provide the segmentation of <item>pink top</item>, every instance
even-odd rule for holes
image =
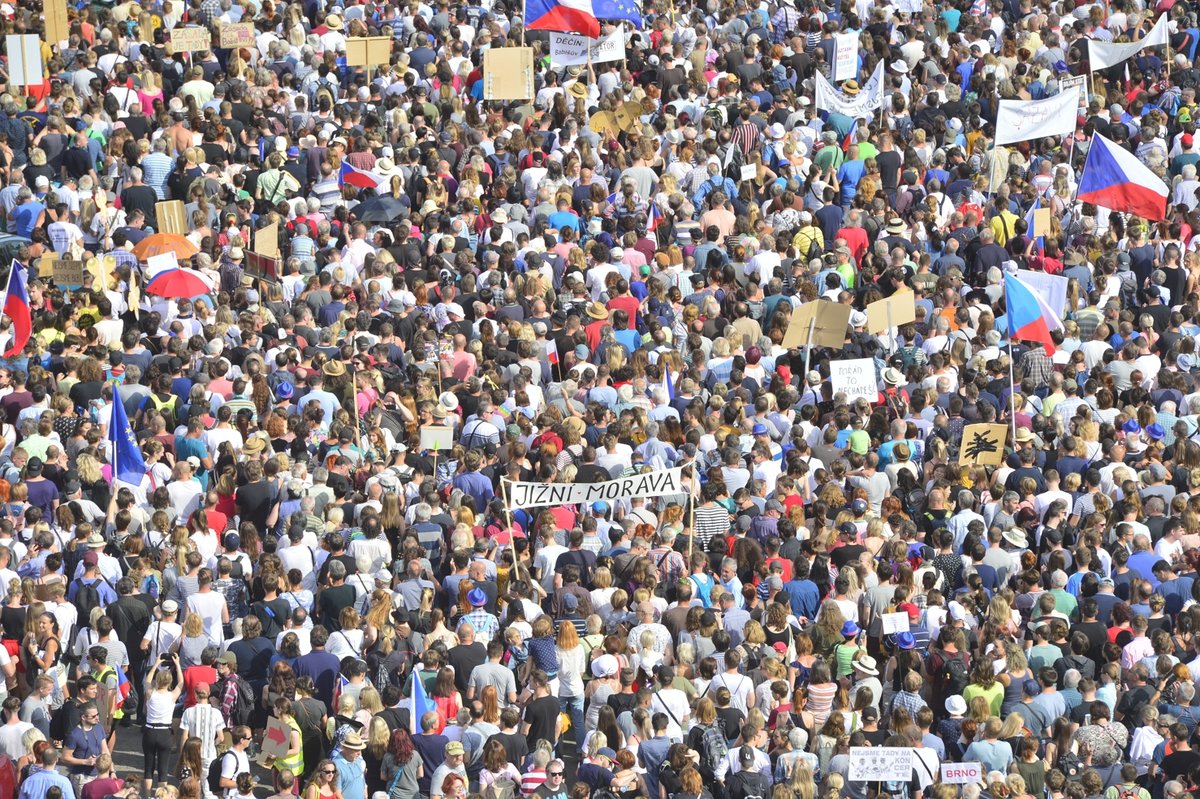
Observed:
[[[138,100],[144,112],[150,112],[153,108],[154,100],[162,100],[164,96],[163,92],[160,88],[152,93],[142,90],[137,91]]]

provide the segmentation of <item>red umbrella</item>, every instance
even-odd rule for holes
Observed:
[[[209,282],[201,273],[185,268],[164,269],[153,276],[147,284],[145,289],[147,293],[166,298],[191,298],[211,293],[213,289]]]

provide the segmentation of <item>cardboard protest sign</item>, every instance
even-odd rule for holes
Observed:
[[[789,326],[782,343],[784,347],[791,349],[806,346],[808,342],[808,332],[812,327],[812,346],[841,349],[844,344],[851,311],[851,306],[824,300],[815,300],[802,306],[794,311]]]
[[[82,260],[56,259],[53,265],[53,280],[58,287],[74,287],[82,285],[87,263]]]
[[[484,54],[484,100],[527,100],[535,97],[533,71],[534,56],[532,48],[520,47],[489,48]]]
[[[290,728],[280,720],[272,716],[268,717],[266,727],[261,745],[261,750],[264,755],[278,759],[286,756],[289,749],[288,744],[291,732]]]
[[[184,203],[179,200],[172,200],[155,203],[155,214],[158,225],[156,233],[171,233],[181,235],[185,235],[189,232],[185,220],[185,210]]]
[[[619,106],[615,111],[616,122],[619,128],[626,133],[631,133],[638,129],[640,125],[641,108],[636,103],[628,102]]]
[[[251,47],[255,45],[255,28],[253,23],[222,24],[219,31],[219,46],[224,49]]]
[[[588,124],[593,131],[602,136],[616,136],[620,131],[615,114],[609,111],[601,111],[591,115]]]
[[[67,7],[65,0],[44,0],[43,7],[46,36],[46,40],[52,45],[56,45],[60,42],[69,38],[69,24]]]
[[[1002,463],[1008,427],[1004,424],[971,424],[964,428],[959,453],[959,464],[979,464],[987,466],[997,466]]]
[[[279,253],[278,238],[278,224],[277,222],[254,231],[252,251],[257,254],[272,258],[278,257]]]
[[[871,333],[887,333],[889,329],[913,322],[916,318],[915,307],[915,294],[911,291],[900,291],[890,297],[871,303],[866,307],[867,321],[867,330]]]
[[[178,53],[203,52],[211,49],[211,33],[207,28],[195,27],[177,28],[170,31],[170,43],[174,52]]]
[[[381,37],[354,37],[346,39],[346,61],[348,66],[363,66],[370,67],[389,63],[393,41],[391,37],[383,36]]]

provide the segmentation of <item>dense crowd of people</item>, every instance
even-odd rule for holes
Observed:
[[[609,3],[283,2],[276,0],[131,0],[69,8],[66,39],[48,42],[49,1],[4,5],[5,34],[39,36],[42,78],[9,36],[5,93],[0,99],[0,209],[12,266],[0,329],[0,700],[0,783],[21,799],[464,799],[1190,799],[1199,795],[1200,561],[1200,283],[1197,7],[1189,2],[956,0],[898,6],[817,1]],[[1170,183],[1165,221],[1081,202],[1076,188],[1097,133]],[[997,101],[1049,98],[1085,79],[1076,133],[994,147]],[[510,501],[513,484],[592,484],[670,471],[674,493],[537,507]],[[1005,285],[1024,269],[1069,281],[1051,340],[1017,336]],[[564,9],[624,38],[624,58],[564,66],[545,22]],[[532,97],[494,101],[484,54],[512,46],[533,47]],[[836,95],[847,109],[882,80],[881,103],[857,116],[818,106],[822,82],[846,67],[847,32],[858,47]],[[1165,15],[1169,41],[1096,70],[1088,42],[1137,42]],[[867,359],[879,390],[847,395],[833,375],[839,361]],[[792,320],[848,305],[848,324],[812,343]],[[386,63],[352,66],[347,43],[366,35],[392,39]],[[913,320],[879,329],[866,307],[910,296]],[[1009,430],[990,464],[963,429],[979,422]],[[884,779],[868,779],[880,748],[904,750]],[[210,30],[209,50],[183,46],[185,27]],[[248,23],[242,47],[221,47],[223,27]]]

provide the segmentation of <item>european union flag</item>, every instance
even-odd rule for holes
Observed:
[[[631,22],[635,28],[642,29],[644,25],[639,5],[637,0],[592,0],[592,5],[595,16],[599,19],[624,20]]]
[[[135,436],[132,430],[119,394],[118,386],[113,385],[113,416],[108,432],[108,439],[111,449],[111,457],[114,479],[119,479],[136,486],[140,484],[146,472],[146,467]]]

